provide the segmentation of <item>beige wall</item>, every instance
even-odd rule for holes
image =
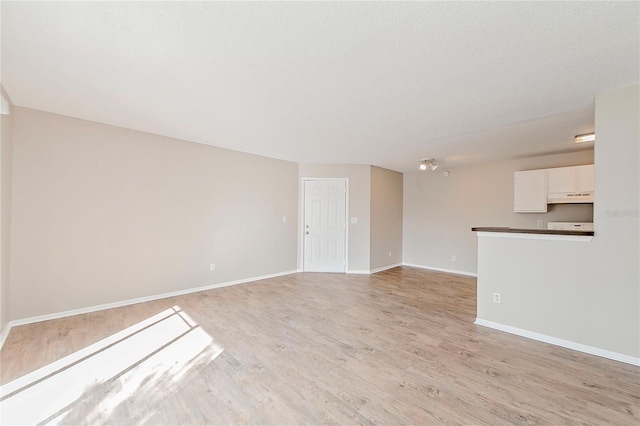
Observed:
[[[370,259],[370,187],[371,167],[367,165],[338,165],[316,164],[299,164],[299,182],[300,200],[304,199],[302,195],[303,188],[301,183],[303,177],[310,178],[349,178],[349,217],[357,217],[357,224],[352,224],[347,221],[349,231],[348,242],[348,271],[369,271]],[[298,261],[298,268],[302,269],[302,257]],[[299,236],[299,244],[302,244],[301,234]],[[298,213],[302,216],[302,205]],[[300,254],[303,252],[300,245]]]
[[[640,230],[640,176],[639,85],[596,96],[595,130],[597,137],[595,148],[595,167],[596,177],[594,215],[595,234],[591,242],[580,242],[481,237],[478,285],[478,319],[509,326],[607,351],[603,354],[618,360],[626,356],[628,361],[640,364],[640,242],[638,237]],[[502,304],[496,304],[490,300],[494,291],[502,294]]]
[[[403,193],[403,174],[393,171],[373,166],[371,166],[371,199],[370,266],[372,270],[402,263]]]
[[[219,283],[294,270],[296,266],[298,168],[296,164],[22,108],[15,108],[13,118],[13,211],[11,255],[11,320]],[[210,263],[216,263],[216,271],[210,272]]]
[[[593,221],[593,209],[591,205],[550,205],[547,214],[526,214],[513,212],[513,171],[587,164],[593,164],[593,150],[581,152],[490,163],[450,169],[449,177],[443,177],[443,171],[406,173],[404,177],[403,263],[469,273],[477,273],[477,238],[471,228],[477,226],[505,226],[527,228],[537,228],[537,220],[543,220],[545,229],[548,221]],[[596,170],[596,183],[600,179]]]
[[[12,115],[3,114],[1,117],[1,127],[0,131],[1,135],[0,170],[0,189],[1,193],[0,200],[0,333],[3,331],[9,320],[9,298],[10,244],[11,202],[11,165],[12,143]],[[3,98],[9,102],[9,97],[6,94],[1,88]],[[11,105],[9,104],[10,110],[11,113]]]

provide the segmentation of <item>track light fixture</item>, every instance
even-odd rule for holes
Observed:
[[[419,165],[419,169],[423,171],[428,169],[429,168],[433,171],[434,171],[438,168],[438,164],[437,164],[435,159],[424,159],[422,160],[421,160]]]

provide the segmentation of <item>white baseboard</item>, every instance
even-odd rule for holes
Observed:
[[[640,366],[640,358],[633,357],[615,352],[570,341],[510,326],[478,318],[475,319],[475,324],[505,332],[524,337],[577,351],[633,365]]]
[[[1,350],[7,338],[12,327],[11,322],[7,323],[3,329],[1,334],[0,335],[0,350]]]
[[[55,319],[120,307],[176,296],[230,286],[272,278],[298,273],[296,269],[282,272],[255,277],[192,288],[137,298],[76,309],[49,314],[31,317],[10,321],[6,325],[0,337],[0,351],[9,333],[11,328],[17,326]]]
[[[441,272],[453,274],[473,277],[477,277],[477,273],[470,272],[466,271],[457,270],[434,267],[409,263],[404,263],[403,261],[402,266],[413,267],[423,269]]]
[[[435,271],[454,274],[466,276],[477,277],[477,274],[469,272],[431,267],[427,266],[408,263],[398,263],[389,265],[382,267],[369,270],[349,270],[345,273],[352,274],[372,274],[380,272],[397,267],[402,266],[416,267],[417,268]]]
[[[366,274],[366,275],[370,274],[370,271],[368,270],[347,270],[346,273],[351,274]]]
[[[373,274],[380,272],[397,267],[402,266],[401,262],[396,264],[389,265],[369,270],[347,270],[346,273],[349,274],[362,274],[366,275]]]
[[[397,267],[402,266],[402,263],[397,263],[395,264],[389,265],[378,268],[377,268],[370,270],[370,274],[372,274],[380,272]]]

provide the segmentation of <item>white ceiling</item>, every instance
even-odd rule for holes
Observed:
[[[159,2],[57,2],[39,3],[2,1],[2,83],[15,105],[27,107],[271,157],[300,162],[372,164],[400,171],[414,171],[421,158],[434,157],[448,167],[490,160],[573,150],[572,135],[593,131],[593,99],[595,94],[639,82],[639,3],[581,2],[349,2],[341,3],[307,2]]]

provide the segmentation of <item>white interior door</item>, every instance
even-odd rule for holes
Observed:
[[[304,271],[317,272],[345,272],[346,260],[346,181],[339,179],[334,180],[308,180],[304,182]]]

